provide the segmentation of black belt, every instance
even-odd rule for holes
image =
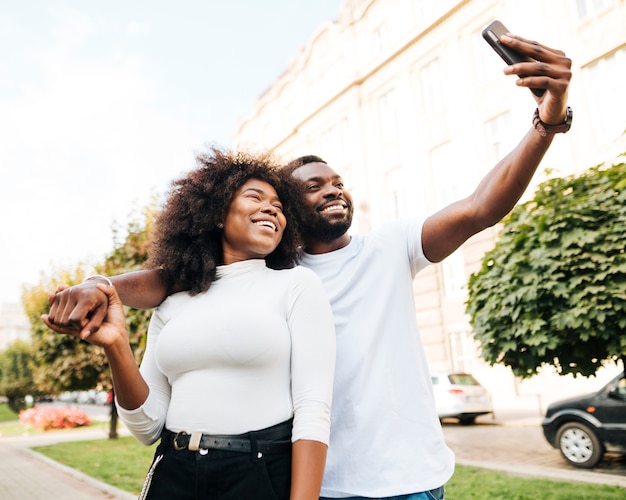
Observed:
[[[236,435],[215,435],[194,433],[190,434],[184,431],[176,433],[167,429],[163,430],[161,436],[163,440],[179,451],[184,450],[197,451],[201,449],[207,449],[226,450],[240,452],[258,452],[272,454],[286,453],[291,450],[291,435],[293,419],[263,430]]]

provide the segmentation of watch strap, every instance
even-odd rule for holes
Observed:
[[[539,110],[537,107],[533,116],[533,126],[541,136],[545,137],[549,134],[561,133],[565,133],[570,130],[572,122],[573,116],[573,111],[571,107],[567,106],[566,116],[565,120],[562,124],[552,125],[547,124],[542,121],[539,114]]]

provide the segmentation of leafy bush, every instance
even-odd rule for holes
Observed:
[[[29,409],[20,411],[19,418],[21,424],[30,427],[42,430],[72,428],[82,426],[88,426],[92,423],[89,417],[85,412],[77,409],[66,407],[34,407]]]
[[[11,410],[17,414],[21,410],[25,408],[25,396],[30,394],[35,395],[40,394],[33,380],[33,356],[31,347],[29,343],[21,340],[17,340],[9,345],[4,351],[0,352],[0,395],[6,396],[6,402]]]
[[[531,377],[544,364],[553,365],[560,374],[593,375],[603,364],[621,359],[626,364],[626,255],[623,236],[626,232],[626,161],[611,166],[605,165],[591,168],[581,174],[551,179],[541,184],[530,201],[517,206],[504,221],[499,240],[493,250],[485,254],[481,268],[469,278],[467,309],[477,339],[481,345],[483,358],[491,364],[500,363],[511,367],[516,376]]]

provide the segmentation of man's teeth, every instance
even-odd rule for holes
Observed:
[[[325,212],[339,211],[343,211],[344,209],[344,207],[340,205],[333,205],[322,210],[323,214]]]
[[[269,227],[276,231],[276,225],[269,221],[259,221],[254,223],[256,225]]]

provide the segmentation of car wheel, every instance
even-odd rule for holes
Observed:
[[[569,422],[560,427],[557,434],[557,442],[560,450],[564,458],[572,465],[581,468],[592,468],[601,460],[604,454],[604,450],[603,446],[592,429],[585,425],[577,422]]]
[[[476,417],[474,416],[463,416],[458,418],[461,425],[471,425],[475,424]]]

